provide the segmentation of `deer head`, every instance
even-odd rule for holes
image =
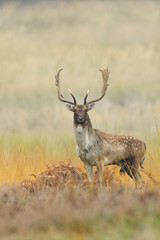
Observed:
[[[88,95],[89,93],[89,89],[87,92],[84,98],[84,103],[82,104],[77,104],[76,98],[74,96],[70,89],[68,89],[73,99],[73,102],[69,101],[64,99],[63,95],[61,94],[60,87],[60,73],[62,70],[61,68],[55,76],[55,84],[57,88],[58,96],[59,100],[63,102],[67,103],[66,106],[70,111],[74,112],[74,121],[78,123],[82,123],[85,122],[88,115],[87,112],[91,110],[94,106],[96,101],[97,102],[100,101],[105,95],[107,90],[108,84],[109,73],[108,69],[100,70],[102,74],[103,82],[102,90],[101,95],[100,97],[94,100],[87,102]]]

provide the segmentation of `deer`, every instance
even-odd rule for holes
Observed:
[[[76,144],[76,148],[77,154],[80,159],[84,165],[87,175],[89,183],[93,184],[93,166],[97,166],[98,183],[102,188],[103,181],[103,177],[104,167],[110,165],[118,165],[120,168],[120,172],[127,173],[129,177],[133,179],[137,188],[142,188],[143,184],[143,180],[140,173],[140,167],[143,168],[143,163],[145,158],[146,150],[146,146],[144,142],[134,137],[126,135],[122,135],[105,133],[97,129],[93,128],[88,112],[94,108],[95,103],[101,100],[105,95],[109,86],[108,82],[109,76],[109,72],[108,67],[100,71],[102,75],[103,83],[102,89],[101,96],[94,100],[87,101],[89,90],[87,92],[84,98],[83,104],[77,104],[77,100],[70,89],[68,89],[73,101],[69,101],[65,99],[61,93],[60,86],[60,73],[62,69],[59,70],[55,76],[55,84],[57,88],[58,97],[61,102],[67,103],[66,106],[69,110],[73,112],[73,121],[74,133]]]

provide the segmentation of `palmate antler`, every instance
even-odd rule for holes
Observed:
[[[76,104],[76,99],[70,89],[68,89],[74,101],[75,102],[71,102],[67,100],[64,100],[64,98],[62,94],[61,95],[60,86],[60,72],[64,69],[60,69],[55,76],[55,84],[57,88],[58,96],[59,100],[63,102],[68,103],[72,105],[76,105],[77,103]]]
[[[98,98],[89,102],[87,102],[87,98],[89,93],[89,90],[88,90],[84,99],[84,105],[88,105],[92,103],[96,102],[100,100],[105,96],[107,89],[107,88],[109,85],[108,83],[109,73],[108,69],[103,69],[105,70],[100,70],[102,74],[103,82],[102,93],[101,97]],[[68,103],[72,105],[77,105],[77,103],[76,99],[70,89],[68,89],[72,97],[74,102],[70,102],[70,101],[64,99],[63,95],[61,94],[60,87],[60,72],[63,70],[61,69],[60,69],[55,76],[55,84],[57,88],[58,96],[59,100],[63,102]]]
[[[102,93],[101,97],[98,98],[89,102],[87,102],[87,98],[88,96],[89,90],[88,90],[84,99],[84,105],[88,105],[92,103],[96,102],[100,100],[105,96],[107,89],[107,88],[109,85],[108,83],[109,73],[108,69],[103,69],[105,70],[100,70],[102,74],[103,82],[102,92],[101,95]]]

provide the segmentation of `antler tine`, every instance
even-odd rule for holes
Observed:
[[[109,75],[110,71],[109,73],[108,69],[102,69],[104,70],[100,70],[102,74],[103,82],[102,92],[101,95],[102,93],[101,97],[98,98],[89,102],[84,103],[87,105],[95,102],[96,102],[100,100],[105,96],[107,89],[109,85],[108,82]],[[86,101],[86,99],[88,95],[86,95],[85,99]]]
[[[68,90],[72,97],[74,101],[74,105],[78,104],[76,103],[76,99],[73,94],[71,90],[68,88]]]
[[[89,91],[88,89],[85,97],[84,100],[84,105],[86,105],[87,98],[89,93]]]
[[[58,96],[59,100],[63,102],[68,103],[72,105],[76,105],[76,100],[74,96],[72,96],[74,100],[74,103],[67,100],[62,99],[64,98],[61,93],[60,88],[60,72],[64,69],[60,69],[55,76],[55,84],[57,88]]]

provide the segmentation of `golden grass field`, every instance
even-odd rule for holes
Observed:
[[[10,240],[51,239],[113,239],[158,240],[160,236],[160,209],[158,203],[160,199],[160,54],[160,1],[76,1],[27,1],[0,1],[0,128],[0,239]],[[64,69],[61,75],[62,92],[66,98],[70,98],[67,88],[71,88],[80,103],[83,101],[86,90],[90,90],[90,99],[100,94],[102,81],[99,69],[108,66],[110,72],[109,87],[105,97],[89,114],[94,127],[105,132],[132,135],[144,141],[147,146],[147,153],[144,165],[147,174],[142,173],[145,184],[143,190],[136,190],[132,180],[127,175],[119,174],[119,167],[106,167],[104,181],[105,188],[101,191],[98,190],[95,171],[95,189],[89,189],[82,164],[78,158],[75,149],[75,144],[72,126],[72,115],[57,98],[56,88],[54,84],[54,76],[60,68]]]

